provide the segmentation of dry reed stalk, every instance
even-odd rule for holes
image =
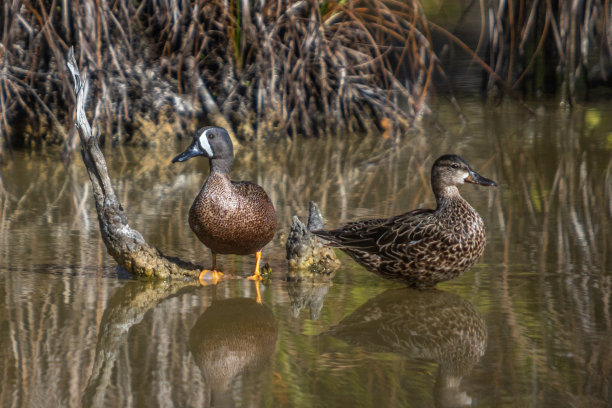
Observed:
[[[488,6],[489,32],[488,64],[494,68],[494,73],[489,73],[489,80],[485,90],[490,91],[494,83],[493,78],[497,75],[506,78],[506,82],[515,90],[521,85],[526,92],[527,86],[524,81],[529,76],[533,78],[529,85],[532,91],[559,92],[562,100],[573,106],[580,92],[587,91],[601,83],[609,83],[611,74],[609,68],[612,61],[612,48],[609,44],[612,37],[609,23],[610,15],[610,5],[608,0],[597,0],[582,2],[567,0],[556,2],[549,0],[516,0],[502,1],[492,0],[487,6],[481,4],[482,14]]]
[[[105,136],[119,142],[146,143],[147,139],[134,141],[129,138],[144,119],[157,125],[178,114],[170,134],[189,130],[194,119],[207,119],[237,132],[242,139],[282,133],[313,135],[352,131],[380,131],[382,119],[394,122],[393,132],[407,128],[425,110],[434,70],[442,72],[432,46],[427,21],[418,1],[405,3],[392,0],[363,0],[320,2],[301,0],[265,1],[252,3],[245,1],[226,2],[197,0],[125,2],[41,2],[14,0],[0,5],[0,17],[4,28],[0,35],[0,129],[7,145],[36,142],[43,133],[46,142],[66,144],[68,152],[74,149],[76,138],[68,136],[70,118],[63,113],[62,101],[70,95],[69,79],[65,72],[53,69],[64,66],[69,43],[78,45],[78,64],[90,67],[96,82],[95,100]]]

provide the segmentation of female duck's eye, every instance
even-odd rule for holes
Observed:
[[[458,169],[460,168],[459,164],[456,163],[452,163],[451,166],[453,169]]]

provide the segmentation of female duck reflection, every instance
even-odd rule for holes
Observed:
[[[276,345],[278,330],[274,315],[268,306],[249,298],[232,298],[221,300],[215,300],[197,320],[190,333],[189,340],[190,349],[206,383],[211,387],[211,405],[217,407],[235,407],[231,387],[240,378],[243,389],[254,391],[259,389],[260,380],[269,367]],[[257,393],[247,391],[248,398],[253,400],[251,405],[257,405],[259,401]]]
[[[409,358],[432,360],[438,364],[439,368],[433,392],[436,405],[444,407],[467,406],[471,405],[471,398],[459,388],[461,380],[482,357],[485,353],[487,338],[487,330],[484,320],[470,302],[455,294],[433,289],[423,291],[407,288],[389,290],[368,301],[334,327],[324,334],[330,334],[350,344],[362,347],[371,352],[391,352],[401,354]]]

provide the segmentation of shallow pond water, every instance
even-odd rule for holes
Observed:
[[[612,105],[592,105],[569,112],[551,106],[539,108],[535,116],[516,105],[487,106],[477,101],[462,101],[467,123],[461,123],[450,107],[436,107],[436,121],[394,143],[383,137],[348,136],[254,144],[239,149],[232,178],[253,180],[264,186],[276,205],[280,228],[274,240],[264,249],[263,260],[272,267],[272,280],[260,288],[263,304],[255,304],[256,284],[239,278],[251,274],[255,257],[219,256],[218,265],[235,278],[205,288],[190,282],[139,282],[117,269],[101,241],[89,181],[78,154],[70,167],[61,164],[59,150],[17,151],[0,172],[0,406],[210,406],[333,407],[356,406],[603,407],[612,405],[612,324],[611,309],[612,235]],[[415,291],[373,276],[341,253],[342,266],[331,284],[307,285],[286,282],[285,242],[292,215],[306,217],[309,200],[318,202],[330,228],[355,219],[387,216],[435,204],[429,188],[429,168],[438,155],[451,152],[461,154],[483,175],[501,183],[497,189],[466,185],[461,192],[483,217],[489,237],[482,261],[464,275],[428,291]],[[111,177],[132,226],[164,253],[207,265],[211,256],[188,228],[187,211],[209,168],[204,159],[170,166],[170,159],[189,143],[185,138],[162,147],[105,148]]]

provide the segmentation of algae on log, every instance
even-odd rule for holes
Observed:
[[[82,157],[91,181],[100,227],[101,235],[109,253],[119,265],[135,276],[159,279],[197,277],[201,268],[194,264],[165,256],[157,249],[148,245],[140,233],[129,226],[127,217],[113,190],[107,168],[104,156],[98,144],[99,132],[96,127],[93,132],[85,113],[85,103],[88,91],[88,81],[85,73],[82,77],[75,60],[73,46],[68,53],[67,65],[72,75],[74,82],[74,89],[77,99],[75,110],[75,123],[81,142],[81,149]]]
[[[329,282],[332,280],[340,266],[340,262],[335,254],[334,249],[327,246],[323,240],[310,232],[314,230],[322,229],[324,225],[323,217],[317,205],[311,201],[309,207],[309,213],[308,224],[304,225],[297,216],[293,217],[292,223],[286,245],[286,257],[288,261],[288,265],[287,280],[293,282],[319,282],[317,283]]]

